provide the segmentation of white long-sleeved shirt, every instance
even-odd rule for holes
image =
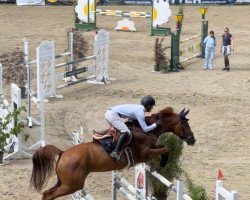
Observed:
[[[144,114],[145,110],[144,106],[135,104],[125,104],[121,105],[118,105],[111,108],[110,109],[115,112],[119,114],[123,118],[127,118],[133,120],[135,120],[136,119],[139,123],[144,132],[148,132],[156,128],[156,124],[154,123],[151,125],[147,126],[146,122],[145,121],[145,116]]]

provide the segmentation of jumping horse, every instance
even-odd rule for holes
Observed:
[[[72,147],[65,151],[63,151],[52,145],[48,145],[36,151],[33,156],[33,168],[30,183],[37,191],[41,191],[43,187],[51,176],[56,172],[57,178],[57,183],[51,188],[43,192],[43,200],[52,200],[58,197],[67,195],[83,189],[86,177],[92,172],[103,172],[115,170],[120,170],[126,167],[128,163],[127,158],[123,150],[122,157],[122,162],[119,162],[108,154],[100,144],[99,142],[94,140],[94,141],[86,143],[82,143],[76,146]],[[161,110],[157,113],[145,118],[147,124],[151,124],[160,119],[162,121],[162,125],[149,133],[142,133],[139,129],[138,123],[134,123],[130,129],[133,135],[132,141],[130,142],[129,146],[132,152],[134,163],[135,164],[146,162],[160,155],[168,155],[168,151],[164,146],[156,145],[156,141],[160,135],[166,132],[171,132],[187,143],[189,145],[194,145],[196,140],[186,117],[189,111],[182,110],[180,113],[176,114],[171,107],[167,107]]]

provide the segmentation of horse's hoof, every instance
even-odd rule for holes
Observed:
[[[161,159],[160,164],[161,167],[165,167],[168,161],[168,158],[170,158],[166,155],[161,155]]]

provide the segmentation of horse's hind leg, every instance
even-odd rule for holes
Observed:
[[[53,186],[53,187],[49,189],[44,192],[43,193],[43,198],[41,199],[46,200],[47,198],[50,194],[51,193],[57,189],[61,184],[61,182],[58,178],[57,184],[56,182],[55,186]]]
[[[54,190],[49,192],[50,193],[43,194],[43,200],[53,200],[57,198],[58,197],[65,196],[69,194],[71,194],[77,191],[78,189],[74,187],[69,186],[64,184],[61,184],[59,187]]]
[[[87,176],[83,177],[79,176],[79,177],[72,179],[61,179],[61,181],[59,180],[61,182],[57,182],[57,183],[54,187],[43,193],[43,200],[53,200],[57,198],[58,197],[65,196],[69,194],[71,194],[77,191],[82,189],[84,186],[85,181],[86,177]]]

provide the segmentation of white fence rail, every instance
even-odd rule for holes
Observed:
[[[229,200],[238,200],[238,193],[235,191],[229,191],[224,188],[223,189],[223,184],[221,180],[217,180],[216,183],[216,200],[224,200],[222,199]]]

